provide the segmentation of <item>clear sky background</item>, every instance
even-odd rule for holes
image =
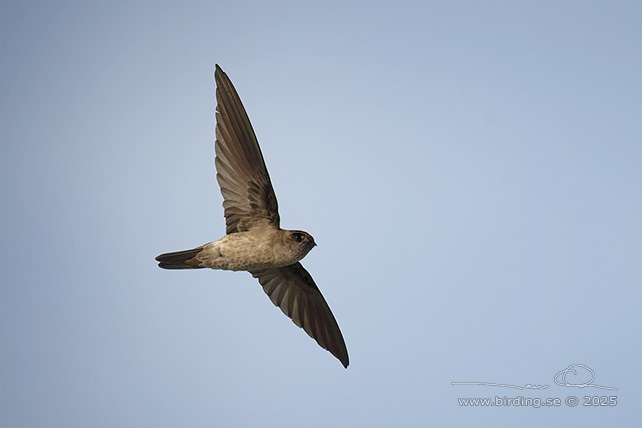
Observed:
[[[642,424],[642,359],[642,5],[638,1],[574,2],[2,2],[1,11],[1,426],[6,427],[401,427],[633,427]],[[214,167],[215,62],[230,75],[251,117],[277,194],[283,228],[308,230],[319,244],[303,261],[331,306],[345,336],[351,363],[347,370],[274,307],[251,275],[242,272],[160,270],[153,258],[160,253],[191,248],[222,237],[225,227]],[[560,398],[561,406],[459,406],[458,398]],[[555,385],[554,376],[572,364],[583,364],[595,372],[594,384],[618,390]],[[585,397],[617,396],[615,407],[585,406]],[[451,382],[481,382],[549,387],[535,390]],[[569,385],[590,381],[585,368],[565,377]],[[572,395],[580,401],[575,408],[564,403]]]

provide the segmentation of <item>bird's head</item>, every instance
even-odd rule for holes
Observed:
[[[292,256],[298,261],[305,257],[307,254],[316,244],[313,237],[306,232],[297,230],[291,231],[283,231],[285,232],[284,236],[286,245],[292,252]]]

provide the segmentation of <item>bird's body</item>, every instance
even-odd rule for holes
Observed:
[[[183,261],[183,265],[174,265],[170,263],[161,261],[160,267],[169,269],[192,268],[206,268],[237,271],[259,271],[265,269],[282,267],[294,264],[300,260],[316,245],[310,235],[301,231],[289,231],[268,227],[245,232],[240,232],[227,235],[218,240],[204,245],[193,250],[165,254],[163,259],[168,260],[175,257]],[[291,236],[307,238],[308,245],[303,246]]]
[[[217,64],[215,74],[217,86],[216,138],[215,142],[217,178],[223,197],[226,222],[226,235],[220,239],[190,250],[162,254],[156,257],[160,267],[166,269],[193,269],[206,268],[249,272],[258,280],[273,303],[278,307],[321,346],[331,352],[347,368],[349,362],[347,350],[339,327],[329,307],[310,275],[299,262],[316,245],[311,235],[302,231],[281,229],[277,202],[259,145],[246,112],[237,93],[228,77]]]

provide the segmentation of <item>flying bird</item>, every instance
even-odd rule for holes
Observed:
[[[337,322],[323,296],[310,275],[299,262],[316,244],[312,236],[305,231],[281,229],[276,196],[256,137],[248,116],[239,96],[230,80],[217,64],[215,72],[217,106],[216,111],[216,139],[215,144],[217,179],[224,200],[223,204],[226,223],[226,235],[220,239],[190,250],[162,254],[156,257],[160,267],[166,269],[193,269],[206,268],[250,272],[259,282],[273,303],[277,306],[323,348],[329,351],[347,368],[349,361],[347,349]]]

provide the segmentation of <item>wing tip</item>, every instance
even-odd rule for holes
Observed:
[[[347,369],[349,365],[349,359],[346,353],[345,359],[339,359],[340,363],[341,362],[345,369]]]
[[[218,64],[216,62],[215,67],[214,75],[216,83],[218,84],[220,83],[222,78],[225,77],[229,80],[229,79],[226,74]]]
[[[334,357],[338,359],[341,364],[347,369],[349,365],[349,358],[348,351],[342,336],[340,338],[341,340],[340,345],[337,350],[337,348],[327,349]],[[339,334],[341,334],[340,332],[339,330]]]

